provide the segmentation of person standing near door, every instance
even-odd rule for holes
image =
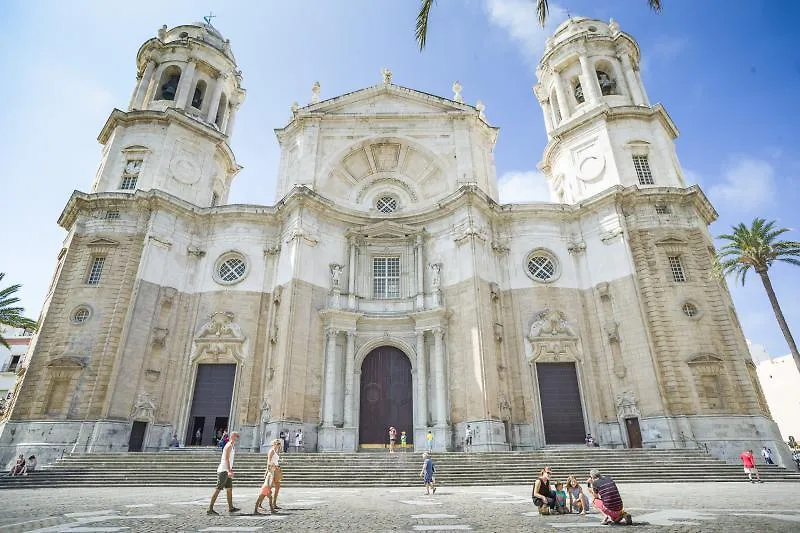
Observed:
[[[283,449],[284,453],[288,453],[289,449],[290,438],[290,434],[289,430],[285,430],[283,433]]]
[[[472,446],[473,432],[472,428],[471,428],[470,424],[467,424],[465,431],[464,451],[467,452],[471,451]]]
[[[433,434],[431,430],[429,429],[426,435],[427,448],[429,453],[432,452],[433,442]]]
[[[193,445],[200,445],[202,441],[202,429],[198,428],[195,434],[194,438]]]
[[[234,513],[241,510],[233,506],[233,497],[232,492],[234,472],[233,468],[239,437],[239,433],[235,431],[230,434],[229,440],[223,449],[221,460],[217,470],[217,484],[211,498],[209,506],[207,510],[207,515],[219,515],[214,509],[215,502],[220,492],[225,488],[229,513]]]
[[[396,429],[392,426],[390,426],[388,431],[389,435],[389,452],[394,454],[395,450],[395,444],[397,436],[397,432]]]

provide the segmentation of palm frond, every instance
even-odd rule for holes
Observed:
[[[537,0],[536,10],[539,23],[540,23],[541,27],[544,27],[549,13],[549,9],[548,0]]]
[[[420,52],[424,49],[426,42],[428,26],[429,16],[432,7],[436,0],[420,0],[420,8],[417,17],[415,33]]]

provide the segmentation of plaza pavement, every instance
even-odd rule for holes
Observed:
[[[600,526],[600,515],[539,516],[530,500],[531,486],[483,487],[439,487],[435,496],[425,496],[423,488],[366,488],[360,489],[312,488],[282,489],[279,501],[284,510],[277,516],[250,516],[258,488],[234,488],[234,502],[243,511],[229,517],[223,492],[215,506],[221,516],[206,516],[205,511],[212,487],[194,487],[166,488],[73,488],[1,490],[0,532],[187,532],[238,531],[242,532],[299,531],[375,532],[394,531],[445,531],[550,532],[618,528],[624,526]],[[755,485],[747,483],[687,483],[677,484],[637,484],[619,485],[626,507],[633,515],[635,523],[645,521],[650,525],[635,526],[634,531],[671,533],[708,532],[784,532],[800,530],[800,484],[778,483]]]

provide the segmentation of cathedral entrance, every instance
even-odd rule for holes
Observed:
[[[575,363],[536,363],[537,378],[539,387],[540,401],[546,444],[564,444],[583,443],[585,438],[585,426],[580,393]]]
[[[405,430],[409,446],[413,441],[413,392],[411,364],[406,355],[399,349],[387,346],[374,349],[365,357],[361,369],[359,437],[359,445],[388,445],[388,428],[393,425],[397,431],[397,444],[399,448],[400,433]]]
[[[227,430],[227,421],[230,414],[236,368],[236,364],[198,364],[197,372],[186,438],[185,442],[197,445],[213,446],[217,430]],[[218,427],[218,421],[225,421],[225,427]]]

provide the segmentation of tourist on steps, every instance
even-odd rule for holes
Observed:
[[[473,433],[471,426],[467,424],[465,431],[464,451],[467,452],[471,451],[472,447]]]
[[[772,450],[766,447],[763,447],[761,453],[761,454],[764,459],[766,464],[772,465],[775,464],[772,458]]]
[[[397,430],[393,427],[395,426],[390,426],[388,431],[389,437],[389,452],[394,454],[395,450],[395,444],[397,436]]]
[[[436,470],[431,457],[426,451],[423,454],[424,463],[420,474],[423,479],[426,490],[426,494],[429,495],[436,492],[435,479],[434,475]]]
[[[540,515],[549,515],[551,510],[555,507],[555,496],[550,485],[550,477],[552,473],[550,467],[545,467],[541,472],[539,476],[534,483],[532,493],[532,499],[534,504],[538,508]]]
[[[26,464],[25,459],[23,454],[20,454],[18,457],[16,462],[7,475],[12,477],[24,474]]]
[[[259,496],[255,504],[254,514],[261,514],[266,512],[262,505],[264,499],[268,497],[268,505],[272,514],[277,514],[276,502],[277,490],[273,491],[276,487],[276,474],[277,476],[277,488],[280,488],[280,478],[279,453],[282,443],[281,439],[274,439],[271,443],[271,448],[268,453],[267,460],[267,466],[264,483],[261,488]]]
[[[607,525],[612,523],[617,524],[622,522],[626,525],[632,525],[632,516],[623,510],[623,502],[615,482],[610,478],[602,475],[598,469],[592,469],[587,484],[591,495],[593,499],[593,506],[599,510],[604,516],[602,524]]]
[[[239,433],[235,431],[230,434],[229,440],[223,449],[221,460],[217,470],[217,484],[211,498],[209,506],[207,510],[207,515],[219,515],[214,509],[215,502],[221,490],[225,489],[227,498],[229,513],[234,513],[240,510],[233,505],[233,497],[232,492],[234,472],[233,468],[236,450],[239,439]]]
[[[743,464],[744,473],[748,476],[748,480],[752,483],[758,482],[759,483],[764,483],[760,478],[759,472],[755,465],[755,461],[754,456],[752,450],[747,450],[740,455],[740,459],[742,460]],[[757,480],[753,480],[753,474],[755,474]]]

